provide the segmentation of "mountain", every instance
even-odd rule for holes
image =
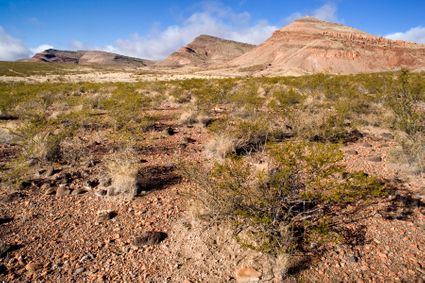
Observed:
[[[257,71],[258,74],[269,75],[298,75],[316,73],[348,74],[355,73],[389,71],[404,68],[425,70],[425,45],[408,42],[390,40],[382,37],[374,36],[344,25],[319,20],[312,17],[304,17],[293,22],[287,26],[274,32],[272,36],[262,44],[231,61],[228,65],[242,69]]]
[[[164,60],[158,64],[161,66],[166,66],[175,67],[188,65],[193,66],[213,66],[225,63],[241,55],[254,48],[254,45],[233,41],[207,35],[201,35],[197,37],[190,43],[173,53]]]
[[[48,49],[44,51],[36,54],[32,57],[31,61],[36,62],[63,63],[67,63],[85,65],[129,65],[146,66],[151,65],[154,63],[148,60],[130,57],[118,54],[108,52],[100,51],[67,51],[52,49]]]

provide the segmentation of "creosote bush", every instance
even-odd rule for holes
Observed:
[[[357,201],[385,195],[385,188],[378,180],[363,173],[348,173],[340,162],[342,158],[342,154],[337,145],[315,143],[300,141],[289,141],[283,143],[269,145],[266,152],[271,161],[266,170],[260,170],[250,161],[249,157],[238,157],[228,158],[223,162],[217,163],[211,168],[205,168],[185,167],[184,171],[188,179],[195,181],[197,185],[196,198],[206,208],[202,215],[213,220],[226,221],[235,225],[235,231],[243,232],[237,235],[242,245],[269,253],[289,252],[299,249],[305,249],[312,234],[325,228],[332,231],[333,220],[332,209]],[[320,242],[317,236],[315,241]]]

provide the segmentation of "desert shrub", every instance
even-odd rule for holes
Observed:
[[[259,170],[247,157],[229,158],[221,163],[217,163],[211,168],[185,167],[183,171],[187,178],[197,184],[196,199],[203,204],[204,209],[201,213],[201,217],[207,217],[214,221],[227,221],[235,226],[235,232],[242,245],[269,253],[289,252],[299,249],[306,249],[309,245],[308,241],[320,242],[318,238],[314,239],[310,236],[318,231],[327,229],[335,233],[333,226],[335,218],[331,211],[337,207],[341,207],[349,203],[369,198],[383,196],[385,192],[384,188],[378,180],[363,173],[348,173],[340,162],[343,156],[336,145],[295,141],[271,145],[266,152],[272,161],[267,170]]]
[[[288,120],[294,134],[299,137],[311,141],[336,143],[354,141],[361,135],[357,130],[351,128],[352,124],[346,124],[345,115],[342,115],[331,109],[307,109],[305,110],[295,110],[287,112]],[[354,133],[358,133],[358,137],[351,135]]]
[[[210,153],[215,152],[225,153],[224,155],[232,154],[239,155],[248,155],[253,152],[257,152],[263,150],[267,142],[278,141],[284,140],[291,136],[291,134],[285,131],[283,126],[277,120],[273,121],[269,115],[262,113],[254,113],[248,112],[247,116],[243,118],[234,118],[230,117],[219,119],[212,123],[209,129],[215,133],[215,137],[208,145],[207,149]],[[217,150],[213,149],[216,145],[219,149]],[[214,156],[214,154],[209,154],[210,156]],[[223,150],[224,147],[228,150]]]
[[[411,135],[425,128],[425,119],[424,114],[415,110],[415,104],[422,98],[425,88],[419,83],[412,83],[409,72],[406,70],[402,70],[398,78],[398,84],[395,89],[394,92],[388,95],[387,100],[388,104],[395,114],[395,119],[394,123],[396,127],[410,135]]]
[[[299,93],[299,92],[292,88],[288,91],[277,91],[273,93],[274,98],[276,99],[279,104],[280,107],[284,108],[291,107],[298,104],[302,103],[305,97]]]

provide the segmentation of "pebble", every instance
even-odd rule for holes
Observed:
[[[81,268],[77,268],[75,271],[75,274],[79,274],[85,271],[85,268],[83,267],[79,267]]]
[[[258,271],[252,267],[242,267],[235,272],[236,282],[241,283],[250,283],[259,282],[261,277],[262,273]]]
[[[72,195],[79,195],[84,194],[88,192],[86,189],[82,188],[79,188],[75,190],[72,192]]]
[[[29,262],[31,263],[28,263],[25,267],[26,270],[32,272],[34,272],[42,268],[42,265],[34,262]]]
[[[380,162],[382,161],[382,157],[380,156],[372,156],[368,158],[369,161],[374,162]]]
[[[344,152],[348,155],[358,155],[358,152],[355,150],[348,150]]]
[[[71,193],[70,189],[65,186],[66,185],[61,184],[56,191],[56,196],[59,197],[66,196],[70,194]]]

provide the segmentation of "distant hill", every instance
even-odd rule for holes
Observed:
[[[135,58],[113,53],[101,51],[66,51],[53,49],[49,49],[42,52],[35,54],[31,59],[31,61],[36,62],[62,63],[66,63],[84,65],[127,65],[148,66],[153,64],[153,61],[143,59]]]
[[[304,17],[293,22],[287,26],[274,32],[272,36],[262,44],[229,62],[229,66],[247,69],[256,70],[258,74],[269,75],[298,75],[322,72],[336,74],[345,74],[369,72],[391,71],[402,68],[417,69],[425,69],[425,45],[408,42],[390,40],[382,37],[374,36],[344,25],[319,20],[312,17]]]
[[[174,67],[190,65],[191,66],[211,66],[223,64],[237,57],[254,48],[254,45],[233,41],[207,35],[201,35],[197,37],[190,43],[173,53],[158,64],[162,66],[169,66]]]

